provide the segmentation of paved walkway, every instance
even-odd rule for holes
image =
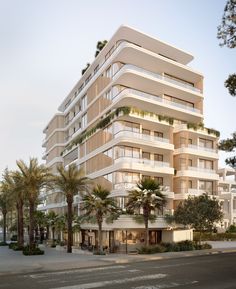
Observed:
[[[63,251],[59,251],[53,248],[44,247],[45,255],[33,256],[26,256],[22,255],[22,252],[12,250],[7,247],[0,246],[0,275],[12,273],[37,272],[44,271],[65,270],[79,268],[84,268],[109,265],[120,263],[124,263],[165,259],[176,258],[214,254],[232,252],[236,252],[236,242],[208,242],[213,245],[213,249],[183,252],[171,252],[148,255],[137,255],[115,254],[110,254],[105,256],[78,254],[69,254]]]

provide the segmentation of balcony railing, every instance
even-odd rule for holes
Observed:
[[[129,162],[146,165],[153,167],[170,167],[170,164],[168,162],[164,162],[152,160],[140,158],[124,157],[120,157],[114,160],[115,163],[124,162]]]
[[[187,170],[195,171],[199,172],[212,174],[216,174],[216,170],[210,169],[205,168],[197,167],[188,166]]]
[[[182,144],[184,145],[181,145],[181,148],[188,148],[200,151],[204,151],[213,153],[217,153],[217,150],[212,148],[209,148],[201,146],[194,145],[190,144],[186,145]]]
[[[186,88],[195,92],[201,93],[201,90],[197,88],[186,83],[181,82],[177,80],[175,80],[169,77],[161,75],[160,73],[155,72],[155,73],[144,69],[134,65],[130,64],[126,64],[122,66],[119,71],[117,71],[113,77],[122,69],[129,68],[127,69],[132,69],[138,71],[142,73],[144,73],[150,76],[158,79],[161,80],[168,82],[181,87]]]
[[[150,135],[142,134],[143,133],[134,132],[127,130],[122,130],[117,133],[116,133],[114,137],[117,138],[121,136],[125,136],[140,139],[150,141],[156,141],[160,142],[169,143],[169,139],[158,137]]]
[[[122,95],[129,94],[131,94],[143,97],[144,98],[150,100],[150,99],[164,104],[167,104],[176,108],[176,107],[179,108],[196,113],[201,114],[201,111],[198,109],[182,104],[167,100],[159,96],[154,95],[146,93],[143,92],[138,90],[129,88],[125,88],[113,97],[113,100]]]

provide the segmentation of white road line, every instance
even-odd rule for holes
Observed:
[[[174,282],[164,284],[154,285],[148,285],[144,286],[132,287],[132,289],[162,289],[175,288],[181,286],[192,285],[198,283],[198,281],[191,281],[189,282],[178,283]]]
[[[103,287],[109,285],[124,284],[128,282],[142,281],[147,280],[152,280],[165,278],[168,275],[164,274],[155,274],[151,275],[139,276],[137,277],[127,278],[116,280],[103,281],[90,283],[81,284],[69,286],[54,288],[55,289],[87,289]]]
[[[163,268],[176,267],[188,265],[197,264],[193,262],[188,262],[190,263],[186,263],[172,264],[170,265],[156,266],[152,268],[159,269]]]
[[[119,265],[115,265],[117,266],[112,266],[102,267],[94,268],[80,269],[64,271],[51,272],[38,274],[33,274],[29,275],[31,278],[36,279],[43,278],[54,275],[61,275],[75,273],[89,273],[97,271],[111,270],[114,269],[123,269],[127,267],[128,266]],[[26,277],[28,277],[28,275],[23,276]]]

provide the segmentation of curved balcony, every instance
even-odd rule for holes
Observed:
[[[142,146],[150,147],[151,146],[156,148],[163,149],[174,150],[174,145],[169,143],[169,139],[158,137],[150,135],[146,135],[141,133],[129,131],[130,130],[122,130],[117,133],[114,136],[115,139],[121,139],[119,140],[123,143],[130,142],[139,144]]]
[[[205,168],[188,166],[188,167],[182,169],[177,171],[176,177],[189,177],[201,179],[218,180],[219,180],[219,176],[216,172],[215,170],[211,169],[207,169]]]
[[[187,145],[183,145],[179,148],[175,149],[174,155],[175,154],[182,154],[182,153],[195,155],[204,157],[218,159],[219,157],[217,149],[209,148],[195,145],[189,144]]]
[[[113,165],[117,170],[128,169],[126,170],[131,170],[139,172],[144,172],[144,173],[148,172],[153,173],[167,174],[172,175],[174,174],[174,169],[170,167],[170,163],[151,160],[139,158],[125,157],[121,157],[119,158],[114,160],[114,165]]]

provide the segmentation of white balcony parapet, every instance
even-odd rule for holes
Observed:
[[[201,172],[211,174],[216,174],[216,170],[203,168],[199,167],[195,167],[190,166],[189,165],[187,169],[193,171]]]
[[[159,161],[151,160],[140,158],[125,157],[116,158],[114,162],[116,163],[125,161],[135,163],[142,164],[154,167],[170,167],[170,164],[167,162],[163,162]]]
[[[135,95],[140,96],[149,100],[151,99],[152,100],[169,105],[175,107],[189,111],[196,113],[201,114],[201,111],[198,109],[182,104],[171,101],[163,98],[159,96],[143,92],[135,89],[125,88],[113,97],[113,100],[120,96],[127,94],[131,94]]]
[[[213,153],[217,153],[217,149],[209,148],[201,146],[194,145],[190,144],[186,145],[188,146],[183,146],[186,147],[196,150],[200,151],[204,151]]]
[[[141,134],[143,133],[134,132],[126,130],[123,130],[119,131],[119,132],[115,134],[115,138],[119,137],[120,136],[126,136],[134,138],[136,138],[149,141],[156,141],[160,142],[169,143],[169,139],[158,137],[149,135]]]
[[[190,85],[191,84],[184,83],[177,80],[175,80],[167,76],[164,76],[159,73],[156,72],[156,73],[148,71],[144,69],[134,65],[129,64],[125,64],[120,70],[124,68],[124,67],[130,69],[128,68],[133,69],[137,71],[139,71],[155,78],[168,82],[181,87],[191,90],[198,93],[201,93],[201,90],[195,87]]]

